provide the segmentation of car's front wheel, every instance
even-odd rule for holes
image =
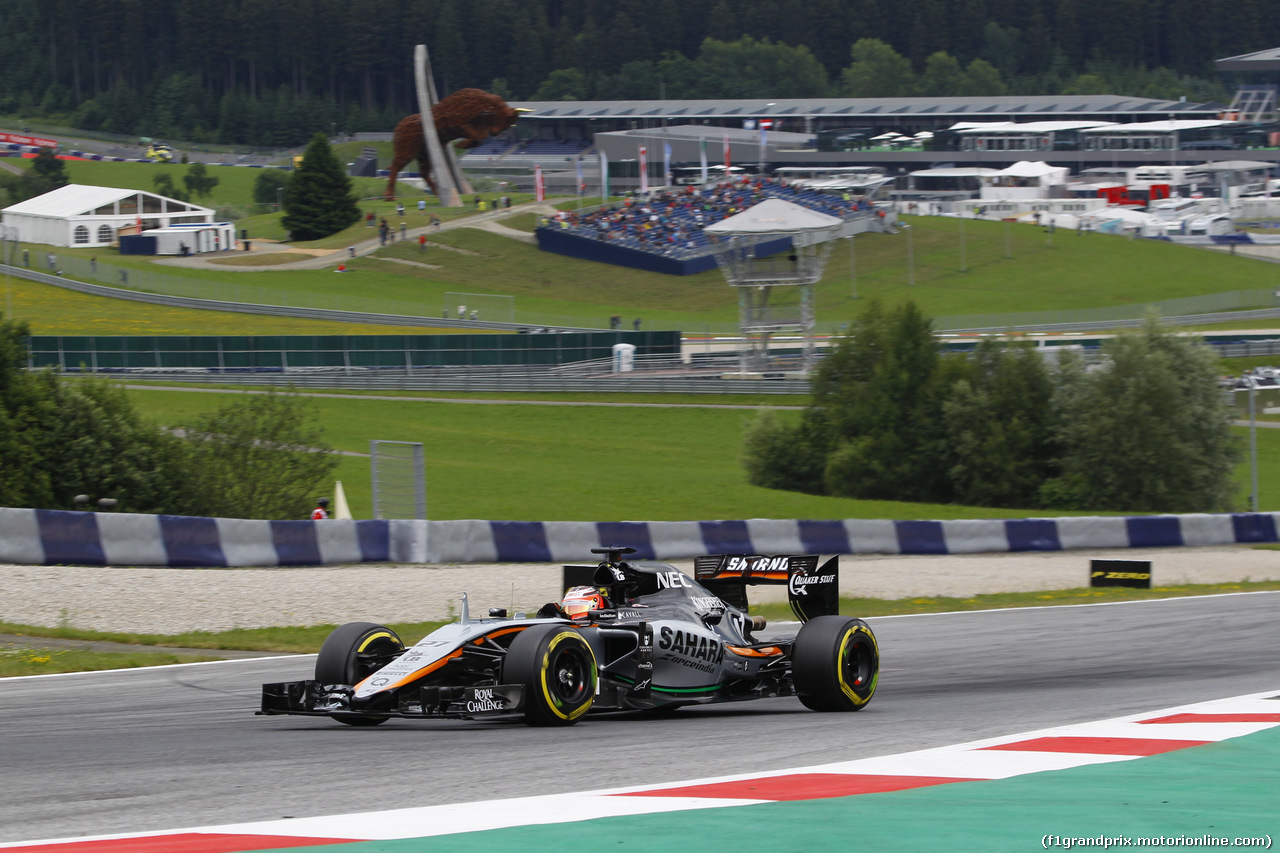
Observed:
[[[572,725],[589,710],[595,695],[597,674],[596,660],[590,646],[578,630],[566,624],[535,625],[519,633],[512,642],[503,665],[503,681],[523,685],[525,698],[525,723],[537,726]]]
[[[401,639],[391,628],[372,623],[356,622],[343,625],[332,632],[324,642],[317,658],[315,680],[323,685],[335,685],[354,686],[406,649]],[[334,717],[346,725],[371,726],[386,722],[385,717],[343,715]]]
[[[805,706],[816,711],[858,711],[870,701],[876,690],[879,667],[878,644],[869,626],[860,619],[825,614],[802,625],[793,646],[792,655],[792,674],[798,697]]]

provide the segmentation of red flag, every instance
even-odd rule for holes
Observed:
[[[731,155],[729,138],[727,133],[725,133],[723,139],[724,157],[725,177],[728,178],[730,173],[731,161]]]
[[[648,192],[647,155],[647,150],[645,146],[639,146],[639,190],[642,194]]]
[[[545,190],[542,170],[540,165],[535,165],[535,200],[540,202],[545,201]]]

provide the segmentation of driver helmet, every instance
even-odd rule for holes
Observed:
[[[602,591],[596,587],[586,586],[577,586],[568,590],[562,600],[561,607],[570,618],[577,620],[584,620],[588,618],[591,611],[606,608],[608,604]]]

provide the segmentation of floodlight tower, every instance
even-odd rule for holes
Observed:
[[[714,248],[716,260],[728,283],[738,289],[740,333],[749,342],[742,367],[755,371],[768,369],[770,336],[789,331],[803,338],[803,371],[811,369],[814,354],[815,302],[813,285],[822,278],[828,258],[844,225],[843,220],[778,199],[769,199],[749,209],[705,228]]]

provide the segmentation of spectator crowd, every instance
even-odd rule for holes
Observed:
[[[841,219],[876,215],[876,210],[868,201],[848,193],[836,194],[794,186],[781,179],[744,177],[733,181],[699,187],[668,188],[643,197],[631,197],[617,204],[600,207],[587,212],[564,211],[542,222],[544,227],[556,227],[577,235],[659,254],[682,256],[704,254],[711,242],[703,228],[742,212],[769,198],[779,198]]]

